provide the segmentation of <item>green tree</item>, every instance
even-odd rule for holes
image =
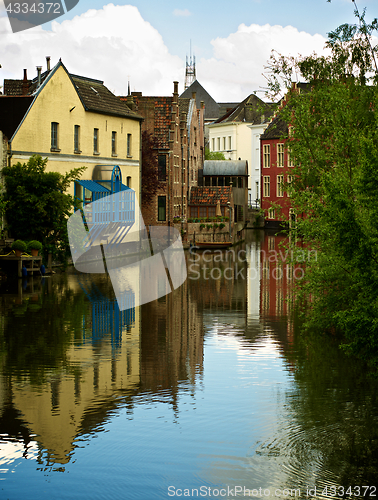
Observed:
[[[74,198],[66,192],[71,182],[79,177],[86,167],[74,169],[64,175],[54,172],[46,172],[47,159],[34,155],[24,164],[18,163],[12,166],[4,167],[2,171],[5,188],[4,199],[6,203],[5,214],[9,230],[13,238],[27,240],[35,239],[41,241],[46,252],[51,252],[56,259],[65,260],[69,247],[67,228],[67,219],[72,212],[74,205]]]
[[[205,160],[226,160],[226,159],[223,153],[218,151],[219,152],[212,152],[208,149],[210,148],[205,148]]]
[[[341,335],[343,349],[370,361],[378,370],[378,205],[377,201],[378,183],[378,115],[376,49],[372,44],[372,34],[378,27],[376,18],[370,25],[365,20],[365,10],[361,16],[356,7],[355,14],[359,22],[355,25],[343,25],[330,34],[327,45],[330,50],[330,56],[311,56],[294,60],[275,55],[270,60],[271,75],[270,90],[277,93],[283,83],[290,87],[292,75],[295,71],[301,80],[309,83],[310,92],[289,91],[288,103],[281,115],[292,128],[286,143],[296,166],[293,170],[294,181],[287,186],[298,217],[294,235],[303,238],[309,247],[317,251],[318,260],[306,263],[305,274],[298,291],[298,300],[302,305],[307,326]]]

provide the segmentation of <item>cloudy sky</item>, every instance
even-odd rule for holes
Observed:
[[[103,80],[106,86],[118,95],[126,94],[128,79],[132,90],[142,91],[144,95],[170,95],[173,91],[173,80],[179,81],[179,93],[184,90],[186,56],[195,54],[197,78],[216,101],[240,101],[252,92],[261,90],[265,85],[264,68],[273,49],[287,55],[307,54],[322,51],[328,32],[343,23],[355,22],[352,0],[332,0],[331,4],[324,0],[239,0],[233,1],[185,0],[134,0],[129,3],[107,3],[102,0],[82,0],[68,13],[49,23],[16,33],[12,33],[3,0],[0,0],[0,86],[4,78],[23,78],[23,69],[27,67],[29,79],[36,76],[36,65],[46,67],[45,56],[51,56],[52,66],[61,58],[68,70],[72,73]],[[378,16],[378,0],[356,0],[359,8],[367,7],[367,19]]]

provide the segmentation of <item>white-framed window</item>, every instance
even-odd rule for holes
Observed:
[[[277,146],[277,166],[280,167],[284,167],[284,143],[278,143]]]
[[[277,175],[277,197],[283,197],[284,195],[284,185],[283,187],[284,181],[284,175]]]
[[[293,176],[292,175],[288,175],[287,178],[287,184],[289,185],[291,184],[293,180]],[[290,197],[290,194],[288,190],[287,192],[287,196]]]
[[[215,138],[212,138],[212,151],[215,151]]]
[[[275,219],[275,209],[273,208],[269,208],[268,211],[268,218],[271,219]]]
[[[231,150],[232,148],[232,140],[231,136],[228,136],[228,149]]]
[[[290,152],[290,149],[288,149],[287,156],[288,154],[288,159],[287,161],[288,167],[292,167],[296,166],[294,164],[294,159]]]
[[[223,137],[223,149],[225,152],[226,148],[226,137]]]
[[[217,139],[217,150],[220,151],[221,145],[221,139],[219,136]]]
[[[263,179],[263,196],[266,197],[270,197],[270,176],[264,176]]]
[[[263,168],[270,168],[270,145],[268,144],[264,144],[263,147]]]

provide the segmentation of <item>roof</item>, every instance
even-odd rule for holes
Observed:
[[[196,79],[180,96],[180,98],[192,98],[192,94],[195,93],[196,95],[196,105],[199,110],[201,106],[201,101],[205,103],[204,116],[205,120],[214,120],[218,118],[220,113],[219,109],[219,105],[202,86]]]
[[[215,206],[219,200],[220,205],[227,205],[231,200],[232,190],[232,186],[214,187],[204,187],[196,186],[191,188],[190,195],[190,201],[189,205],[210,205]]]
[[[251,94],[239,104],[217,120],[215,123],[240,122],[245,122],[253,124],[259,124],[268,122],[273,113],[273,108],[271,104],[266,103],[254,94]]]
[[[278,110],[271,120],[268,126],[260,137],[261,140],[283,139],[288,137],[288,126],[287,122],[283,120],[282,115],[280,115],[280,111],[287,103],[288,97],[287,93],[284,98],[280,102],[279,108]],[[293,89],[299,89],[299,93],[306,93],[311,91],[311,84],[307,83],[298,83],[293,85]]]
[[[95,181],[91,180],[76,180],[75,182],[79,184],[85,188],[93,192],[105,192],[110,194],[110,190],[102,186],[102,185]]]
[[[65,70],[76,90],[85,110],[103,114],[128,118],[142,120],[142,117],[133,111],[104,85],[102,81],[69,73],[60,59],[59,62],[52,69],[41,74],[39,86],[37,77],[32,80],[4,80],[4,92],[8,98],[11,96],[19,97],[26,93],[29,96],[36,96],[50,79],[60,66]]]
[[[142,119],[142,117],[130,109],[124,101],[122,101],[103,85],[102,81],[91,79],[76,75],[70,75],[71,79],[73,82],[86,111],[95,112],[110,115],[130,118],[135,119]]]
[[[203,176],[248,176],[248,162],[245,160],[205,160],[203,168]]]

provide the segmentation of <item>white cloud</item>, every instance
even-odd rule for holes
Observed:
[[[266,80],[262,74],[273,49],[284,55],[298,56],[298,54],[308,55],[313,52],[324,53],[325,38],[320,35],[311,35],[305,32],[300,32],[292,26],[249,25],[241,24],[236,32],[225,38],[217,38],[212,41],[214,56],[210,59],[201,59],[196,68],[197,78],[216,101],[235,101],[242,100],[254,91],[266,86]]]
[[[126,94],[129,77],[132,90],[142,91],[144,95],[171,95],[173,91],[173,80],[180,81],[179,91],[183,91],[185,64],[183,59],[170,53],[160,33],[149,23],[144,20],[136,7],[130,5],[116,6],[109,4],[98,10],[92,9],[81,15],[63,22],[53,21],[49,30],[38,27],[12,34],[8,20],[0,10],[1,55],[0,84],[4,78],[23,78],[23,69],[27,67],[29,79],[36,76],[36,66],[44,64],[45,56],[50,55],[52,66],[61,58],[68,70],[72,73],[103,80],[106,86],[117,94]],[[322,36],[301,32],[290,26],[250,25],[241,24],[236,32],[224,38],[217,38],[211,42],[213,46],[213,58],[197,60],[196,77],[216,101],[240,101],[254,91],[265,85],[263,73],[272,49],[287,55],[307,54],[323,51],[325,40]]]
[[[191,12],[187,9],[182,10],[178,9],[174,9],[173,14],[176,16],[185,16],[183,17],[191,16]]]
[[[36,66],[44,64],[45,56],[50,54],[52,66],[61,58],[69,72],[102,80],[110,89],[118,94],[127,94],[127,84],[130,77],[131,90],[140,90],[146,95],[162,94],[171,95],[173,91],[173,81],[182,79],[184,64],[180,58],[169,53],[159,32],[142,18],[137,8],[133,6],[116,6],[109,4],[98,10],[91,9],[84,14],[63,22],[53,21],[50,31],[37,27],[15,34],[11,33],[8,19],[0,16],[0,30],[2,42],[0,78],[23,78],[23,68],[28,68],[28,78],[36,77]]]

